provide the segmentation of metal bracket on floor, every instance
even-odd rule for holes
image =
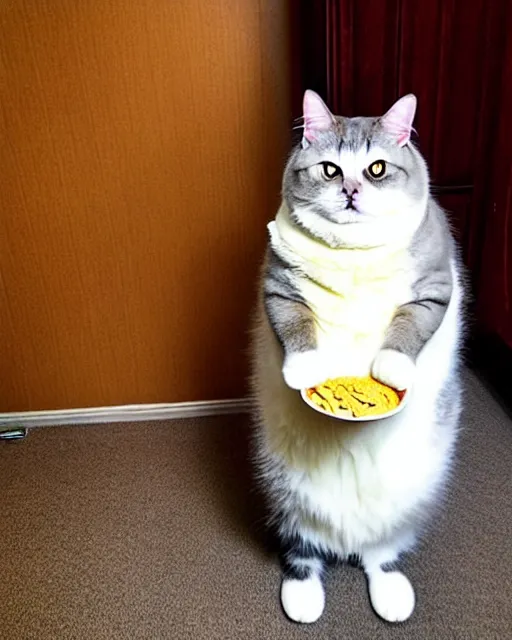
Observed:
[[[24,428],[11,429],[2,431],[0,426],[0,441],[3,440],[8,441],[24,439],[28,434],[28,429]]]

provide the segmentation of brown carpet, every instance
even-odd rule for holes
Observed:
[[[305,628],[286,621],[278,601],[279,571],[275,558],[264,550],[254,521],[260,517],[256,499],[250,495],[247,456],[247,416],[237,416],[163,423],[34,429],[25,441],[0,444],[0,541],[2,553],[0,573],[0,637],[5,640],[85,639],[89,640],[152,639],[322,639],[367,640],[503,639],[512,637],[512,421],[473,374],[469,374],[467,401],[457,467],[444,514],[417,554],[406,562],[407,571],[417,589],[418,606],[410,622],[394,627],[379,620],[370,609],[363,576],[357,569],[341,568],[329,577],[327,610],[319,623]]]

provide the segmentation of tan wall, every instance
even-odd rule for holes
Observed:
[[[281,169],[289,139],[288,7],[286,0],[172,0],[108,1],[11,0],[0,7],[1,138],[0,163],[0,411],[53,409],[132,403],[168,402],[241,396],[245,388],[247,329],[258,262],[265,239],[265,222],[272,216],[278,201]]]

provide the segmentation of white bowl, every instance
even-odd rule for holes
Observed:
[[[318,412],[338,420],[354,422],[366,422],[384,419],[388,418],[398,413],[403,410],[407,403],[409,398],[409,390],[404,391],[400,402],[398,406],[392,410],[385,413],[361,417],[355,417],[352,415],[337,415],[324,409],[313,402],[307,395],[307,388],[300,391],[301,396],[305,403]]]

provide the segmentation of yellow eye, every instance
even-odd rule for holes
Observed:
[[[379,179],[385,176],[386,170],[386,164],[384,160],[379,160],[372,163],[368,168],[369,175],[373,178]]]
[[[342,174],[341,173],[341,169],[333,163],[329,162],[323,162],[322,165],[323,173],[326,180],[331,180]]]

